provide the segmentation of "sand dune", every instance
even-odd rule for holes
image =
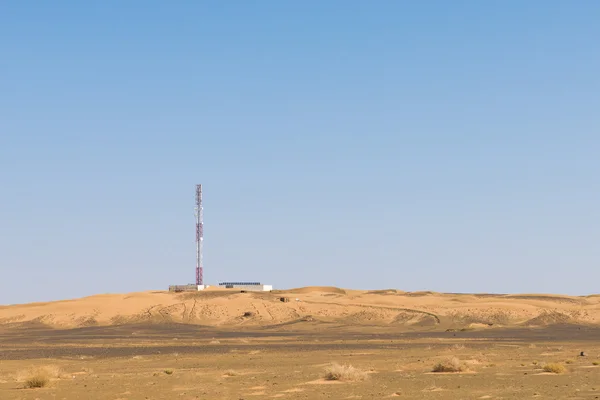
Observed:
[[[117,325],[131,323],[151,322],[155,323],[172,322],[195,324],[219,327],[237,326],[272,327],[296,326],[301,323],[355,326],[419,327],[454,328],[487,328],[517,326],[544,326],[561,323],[588,324],[600,324],[600,296],[575,297],[543,294],[508,295],[462,294],[446,294],[430,292],[403,292],[392,289],[372,291],[345,290],[333,287],[306,287],[267,293],[241,293],[236,290],[216,290],[194,293],[174,293],[155,291],[125,294],[97,295],[73,300],[5,306],[0,307],[0,324],[6,327],[36,324],[60,328]],[[290,302],[281,302],[279,297],[288,297]]]
[[[311,293],[315,292],[326,293],[347,294],[345,290],[336,287],[326,286],[310,286],[308,287],[296,288],[283,291],[277,291],[280,293],[299,293],[297,294],[306,293]]]

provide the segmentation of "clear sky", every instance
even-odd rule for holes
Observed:
[[[581,294],[600,293],[600,1],[339,1],[74,1],[30,2],[0,1],[0,304],[69,298],[102,293],[166,289],[169,284],[194,282],[195,253],[193,208],[195,183],[205,186],[205,281],[250,280],[286,287],[325,285],[364,289],[389,288],[459,292],[551,292]]]

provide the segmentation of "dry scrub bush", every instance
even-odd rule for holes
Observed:
[[[600,362],[596,361],[591,363],[593,364],[592,365],[596,366],[600,365]]]
[[[562,364],[556,363],[550,363],[544,365],[543,370],[546,372],[558,374],[563,373],[567,370],[566,369]]]
[[[366,379],[368,375],[366,371],[356,368],[351,365],[341,365],[334,362],[332,365],[326,368],[324,379],[332,381],[358,381]]]
[[[40,388],[44,387],[49,383],[49,379],[47,377],[40,375],[36,375],[30,377],[25,380],[25,388],[29,389],[36,388]]]
[[[239,374],[236,371],[232,370],[227,370],[224,374],[225,376],[234,377],[232,376],[236,376]]]
[[[164,373],[168,375],[172,375],[174,371],[171,369],[167,369],[163,371],[165,372]]]
[[[20,372],[17,377],[17,381],[24,381],[24,388],[41,388],[47,386],[51,379],[60,378],[61,374],[61,371],[59,367],[52,365],[47,365],[49,366],[37,367],[24,371]]]
[[[463,365],[457,357],[453,357],[443,362],[440,362],[434,366],[432,372],[440,373],[449,372],[453,373],[458,372],[462,372],[466,370],[465,366]]]

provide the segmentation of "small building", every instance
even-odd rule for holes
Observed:
[[[273,291],[273,285],[265,285],[258,282],[223,282],[218,285],[227,289],[238,289],[246,291]]]
[[[170,285],[169,288],[169,292],[186,292],[199,291],[204,290],[206,286],[202,285],[189,284],[187,285]]]

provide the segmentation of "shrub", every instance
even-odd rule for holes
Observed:
[[[25,380],[25,388],[31,389],[34,388],[42,388],[46,386],[49,382],[49,380],[46,376],[40,375],[36,375],[30,377]]]
[[[174,371],[170,369],[166,369],[165,371],[164,369],[164,373],[168,375],[172,375]]]
[[[600,365],[600,362],[596,361],[591,363],[593,364],[592,365],[596,366]]]
[[[562,364],[556,363],[551,363],[544,365],[543,370],[546,372],[558,374],[563,373],[567,370],[566,369]]]
[[[455,357],[453,357],[443,362],[440,362],[434,366],[432,372],[441,373],[448,372],[452,373],[465,371],[465,367],[461,363],[459,359]]]
[[[351,365],[341,365],[334,362],[332,365],[326,368],[326,372],[324,378],[331,381],[357,381],[366,379],[368,375],[367,372],[354,367]]]
[[[17,380],[24,382],[24,388],[40,388],[44,387],[48,385],[51,379],[56,379],[61,377],[61,371],[59,367],[55,365],[48,365],[42,366],[34,367],[30,369],[21,371],[17,374]]]

